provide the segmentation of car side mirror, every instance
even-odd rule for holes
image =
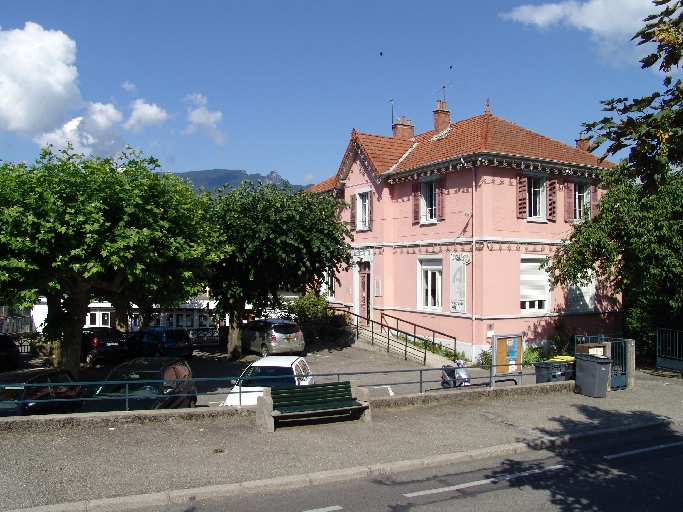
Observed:
[[[172,386],[164,386],[163,389],[163,394],[167,395],[172,394],[173,394],[175,388]]]

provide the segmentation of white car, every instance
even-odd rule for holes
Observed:
[[[293,356],[267,356],[253,363],[244,370],[237,383],[231,390],[229,395],[221,405],[226,406],[239,406],[256,405],[258,396],[263,396],[264,387],[290,386],[297,385],[302,386],[315,384],[309,365],[303,357]]]

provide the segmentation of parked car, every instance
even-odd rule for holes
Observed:
[[[260,353],[264,357],[273,354],[302,354],[305,349],[304,336],[298,324],[290,320],[278,319],[263,319],[250,322],[243,326],[242,335],[242,343],[243,349],[250,350]]]
[[[165,327],[151,327],[143,331],[139,331],[140,334],[130,340],[131,350],[138,349],[143,356],[152,356],[156,357],[169,356],[181,356],[190,359],[194,349],[192,341],[187,331],[181,328]]]
[[[68,370],[40,368],[36,369],[22,370],[0,374],[0,416],[27,415],[57,413],[70,413],[78,409],[81,405],[82,390]]]
[[[315,384],[308,362],[303,357],[291,356],[267,356],[253,363],[246,368],[222,405],[227,406],[256,405],[258,396],[263,396],[263,387],[292,386],[302,386]]]
[[[127,354],[125,339],[123,333],[116,328],[106,327],[84,327],[81,344],[81,360],[91,366],[96,364],[101,361],[110,360],[121,360],[125,358]]]
[[[90,410],[126,410],[126,396],[128,396],[128,410],[194,407],[197,401],[197,392],[191,368],[183,358],[175,357],[158,357],[148,358],[144,357],[123,363],[110,372],[102,386],[97,389],[93,398],[100,398]]]
[[[6,372],[19,369],[21,356],[20,355],[20,351],[18,347],[10,336],[5,334],[0,333],[0,372]]]

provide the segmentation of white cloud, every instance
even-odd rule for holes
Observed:
[[[0,31],[0,129],[17,133],[50,131],[60,126],[69,119],[67,111],[71,109],[80,108],[83,104],[77,83],[78,73],[74,65],[76,54],[76,43],[61,31],[45,30],[37,23],[27,22],[23,29]]]
[[[222,115],[221,111],[210,111],[204,106],[207,102],[206,97],[198,93],[193,93],[185,97],[184,100],[191,101],[197,105],[202,105],[194,109],[188,109],[188,114],[187,118],[190,123],[185,131],[181,132],[184,134],[190,134],[195,133],[198,129],[202,129],[217,145],[222,147],[227,137],[226,134],[218,130],[217,125],[222,122]]]
[[[123,126],[127,130],[140,131],[145,126],[160,124],[167,120],[169,116],[166,111],[155,104],[147,104],[144,99],[136,99],[131,105],[133,110],[129,118]]]
[[[112,155],[124,148],[126,143],[114,126],[122,121],[123,116],[112,104],[88,103],[85,115],[70,120],[61,127],[49,133],[45,133],[34,138],[34,142],[42,146],[52,144],[57,150],[66,146],[67,142],[71,143],[76,152],[88,155],[92,153],[102,156]]]
[[[127,91],[132,92],[136,91],[137,88],[134,83],[133,83],[129,81],[124,81],[121,85],[122,88]]]
[[[516,7],[509,12],[499,14],[502,18],[536,26],[541,29],[546,29],[559,24],[590,32],[592,40],[597,43],[599,52],[605,56],[629,60],[639,58],[648,53],[647,48],[634,49],[635,43],[629,41],[644,24],[642,19],[661,9],[653,5],[652,0],[589,0],[582,2],[575,0],[564,1],[539,5],[524,5]]]
[[[202,106],[206,105],[208,101],[206,97],[203,95],[199,93],[191,93],[186,96],[183,100],[184,101],[188,101],[192,102],[197,105]]]
[[[303,184],[305,185],[310,183],[314,183],[314,176],[310,173],[303,177]]]

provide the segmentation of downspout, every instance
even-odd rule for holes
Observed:
[[[473,171],[472,186],[472,212],[471,216],[472,244],[472,301],[471,324],[472,354],[474,360],[475,346],[475,304],[476,294],[475,290],[476,286],[476,280],[475,263],[476,259],[475,224],[476,215],[475,212],[476,175],[476,164],[473,163],[472,167]]]

